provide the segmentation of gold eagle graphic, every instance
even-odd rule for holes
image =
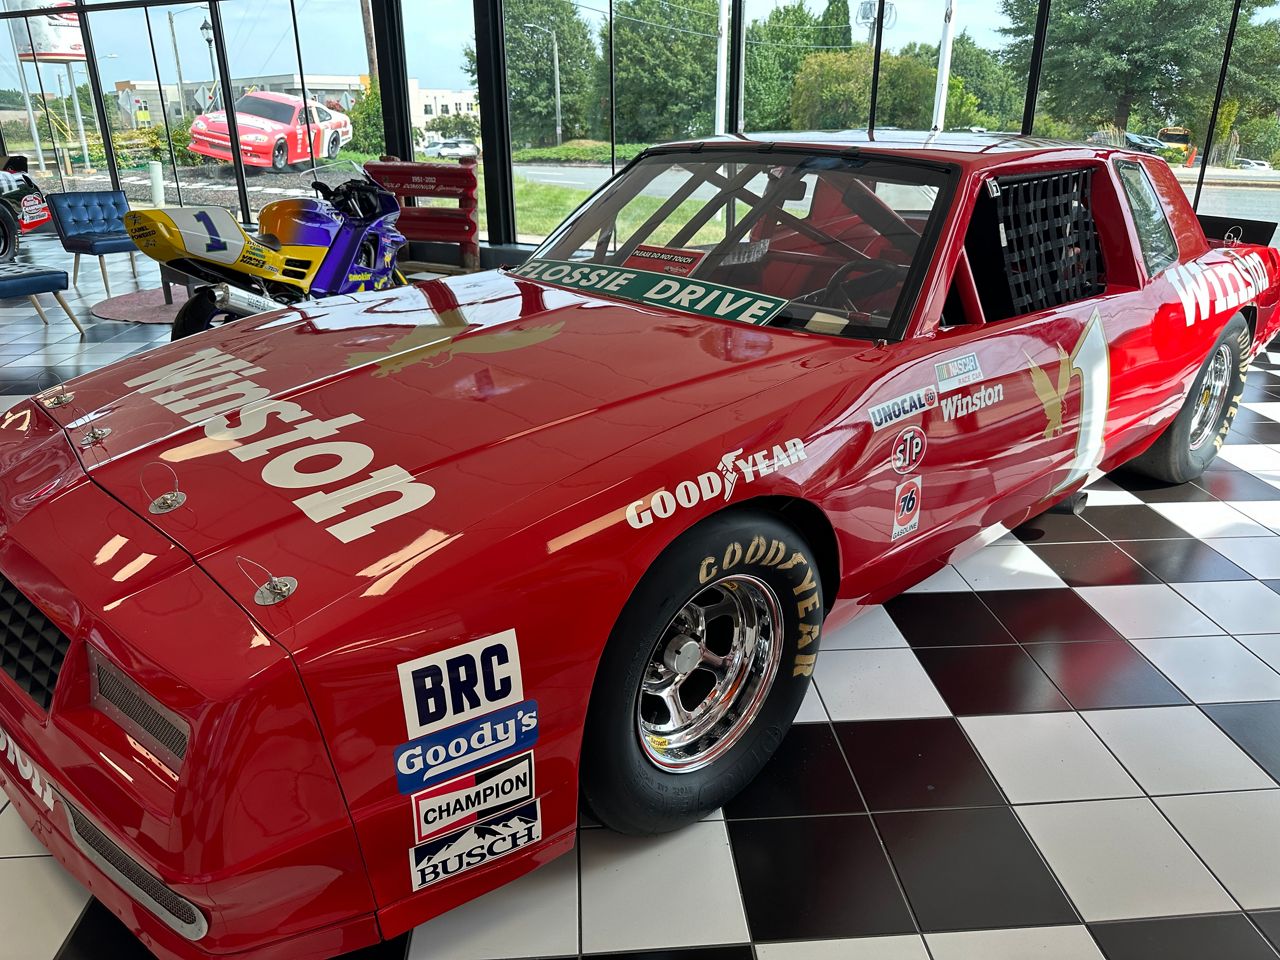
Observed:
[[[1030,355],[1024,353],[1030,363],[1029,371],[1034,389],[1044,408],[1048,423],[1044,431],[1044,439],[1051,439],[1059,435],[1063,430],[1064,402],[1070,386],[1073,365],[1071,359],[1058,343],[1059,362],[1056,385],[1051,382],[1049,375],[1032,361]]]
[[[348,365],[353,367],[368,363],[376,363],[379,369],[372,375],[383,377],[399,372],[414,364],[426,362],[433,366],[441,365],[456,355],[479,355],[505,352],[539,344],[557,335],[564,326],[564,321],[523,329],[501,330],[490,333],[479,331],[474,335],[454,340],[467,328],[420,327],[390,344],[386,351],[354,353],[348,356]]]

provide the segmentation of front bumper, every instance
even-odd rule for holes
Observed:
[[[229,138],[208,134],[194,134],[188,146],[189,151],[199,155],[229,162],[233,158]],[[240,149],[243,162],[248,165],[268,167],[272,165],[272,144],[253,145],[245,143],[242,139]]]

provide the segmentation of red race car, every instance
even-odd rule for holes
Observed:
[[[650,149],[572,216],[519,268],[313,302],[242,321],[116,364],[17,405],[0,422],[0,775],[7,795],[45,845],[162,958],[324,958],[395,935],[564,854],[574,843],[580,800],[609,828],[640,834],[674,829],[725,803],[760,770],[786,732],[807,689],[823,633],[1126,462],[1170,483],[1198,475],[1232,423],[1250,359],[1280,326],[1280,250],[1208,241],[1166,163],[1148,155],[1014,138],[897,134],[871,143],[851,135],[703,142]]]
[[[268,167],[278,172],[284,170],[291,164],[330,161],[336,158],[341,147],[352,138],[352,121],[346,114],[288,94],[262,91],[244,94],[235,103],[235,115],[243,161],[247,166]],[[199,115],[191,125],[189,150],[196,154],[229,162],[232,155],[226,110]]]

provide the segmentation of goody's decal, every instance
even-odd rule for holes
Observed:
[[[648,270],[628,269],[554,260],[534,259],[513,270],[513,274],[583,291],[610,294],[639,303],[675,308],[704,316],[762,325],[780,312],[788,303],[785,299],[702,280],[679,279]]]
[[[920,477],[912,477],[905,480],[897,486],[895,493],[895,513],[891,540],[896,541],[902,537],[913,533],[918,530],[922,495],[922,482]]]
[[[537,742],[539,727],[536,701],[528,700],[470,722],[463,723],[406,743],[396,749],[395,760],[398,787],[401,793],[413,794],[438,781],[472,771],[518,751],[529,749]]]
[[[937,406],[938,400],[937,389],[931,385],[879,404],[869,407],[868,413],[873,429],[877,430]]]
[[[414,739],[431,732],[524,700],[516,633],[514,629],[442,650],[399,665],[398,672],[408,737]]]
[[[423,842],[439,834],[490,816],[503,809],[533,799],[535,795],[533,753],[527,752],[458,778],[412,796],[417,842]]]
[[[11,736],[4,729],[0,727],[0,750],[18,776],[32,791],[40,802],[51,812],[54,808],[54,792],[52,784],[40,771],[28,755],[18,747]]]
[[[415,846],[409,850],[412,890],[417,891],[446,878],[452,877],[512,853],[542,839],[540,801],[535,800],[509,812]]]
[[[934,364],[938,382],[938,388],[940,392],[946,392],[973,383],[982,379],[982,372],[976,353],[971,353]]]
[[[926,435],[920,427],[912,425],[906,428],[898,435],[891,452],[891,465],[894,471],[902,475],[910,474],[922,462],[927,446]]]

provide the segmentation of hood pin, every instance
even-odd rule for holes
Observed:
[[[105,427],[92,427],[83,435],[80,441],[81,448],[88,448],[99,443],[111,434],[111,428]]]
[[[163,467],[168,470],[173,480],[173,489],[153,498],[146,487],[144,478],[140,475],[140,485],[145,496],[149,499],[148,512],[154,515],[163,515],[179,508],[187,501],[187,495],[179,489],[179,482],[176,472],[167,464],[155,460],[147,467],[158,466]]]
[[[74,398],[74,393],[65,391],[63,385],[59,384],[52,395],[42,398],[43,405],[47,408],[57,408],[71,402]]]
[[[290,597],[297,590],[298,582],[295,578],[287,576],[277,577],[260,564],[238,555],[236,559],[241,570],[256,588],[253,598],[255,603],[260,606],[270,606],[278,604]],[[265,573],[268,578],[259,584],[244,568],[243,563],[248,563]]]

